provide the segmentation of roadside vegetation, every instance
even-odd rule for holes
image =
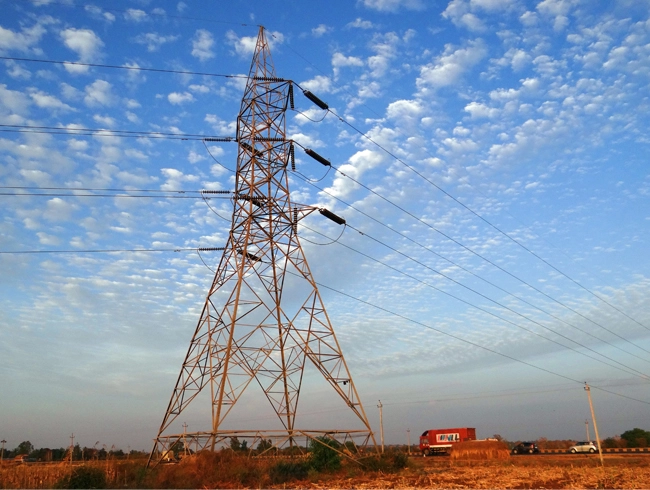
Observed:
[[[148,455],[140,452],[119,453],[107,450],[105,459],[92,452],[93,459],[52,462],[20,462],[5,459],[0,467],[0,488],[317,488],[395,488],[400,487],[423,488],[570,488],[646,488],[650,477],[650,455],[629,457],[609,456],[604,467],[600,466],[597,456],[589,455],[569,456],[510,456],[509,447],[513,444],[502,440],[480,441],[457,444],[450,456],[410,457],[406,446],[388,448],[383,455],[373,450],[358,455],[352,446],[347,446],[323,436],[297,451],[276,451],[267,440],[254,449],[237,440],[231,441],[231,446],[215,452],[205,451],[193,454],[176,453],[177,460],[146,469]],[[624,435],[632,437],[635,444],[641,444],[648,433],[635,429]],[[540,446],[561,446],[573,441],[539,441]],[[30,456],[36,456],[37,452],[28,441],[18,446],[22,451],[31,449]],[[87,448],[80,448],[79,454],[86,455]],[[621,435],[620,440],[628,441]]]

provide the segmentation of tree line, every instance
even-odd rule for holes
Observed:
[[[29,441],[24,441],[12,450],[5,448],[2,455],[2,459],[12,459],[18,457],[26,457],[30,460],[37,461],[62,461],[70,458],[70,447],[64,448],[35,448],[33,444]],[[72,459],[75,461],[85,461],[134,458],[145,457],[149,454],[143,451],[131,450],[126,452],[121,449],[116,449],[113,445],[110,449],[103,445],[101,448],[93,447],[81,447],[78,443],[72,447]]]
[[[143,458],[150,454],[144,451],[132,450],[126,452],[113,446],[107,449],[105,445],[100,448],[96,447],[99,443],[92,447],[82,447],[77,443],[72,449],[72,460],[77,461],[86,461],[116,459]],[[38,461],[62,461],[70,458],[70,447],[64,447],[52,449],[48,448],[35,448],[30,441],[24,441],[12,450],[5,448],[2,455],[3,459],[10,459],[23,455],[31,460]],[[641,448],[650,446],[650,432],[639,428],[635,428],[624,432],[619,436],[605,438],[601,442],[602,448]],[[549,440],[545,438],[540,438],[536,441],[540,449],[567,449],[576,442],[572,440]],[[249,450],[246,440],[240,441],[235,437],[230,439],[230,448],[236,452],[245,452]],[[272,447],[271,441],[263,439],[255,450],[261,454]],[[513,446],[517,443],[508,441],[501,436],[496,434],[492,437]],[[175,453],[182,453],[183,449],[179,441],[178,447],[171,447]]]
[[[620,436],[608,437],[600,441],[602,449],[630,448],[644,448],[650,446],[650,432],[639,428],[635,428],[624,432]],[[576,443],[574,440],[549,440],[542,437],[535,441],[540,449],[567,449]],[[498,434],[493,437],[503,441],[513,446],[517,443],[506,441]]]

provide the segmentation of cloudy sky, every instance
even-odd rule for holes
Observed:
[[[582,439],[590,413],[583,382],[590,382],[601,438],[646,425],[650,408],[650,208],[649,122],[650,107],[650,3],[646,0],[342,0],[292,1],[43,0],[0,0],[0,380],[0,435],[11,449],[27,439],[37,446],[65,447],[72,432],[80,445],[151,449],[220,256],[218,252],[197,253],[196,248],[225,246],[233,204],[228,198],[201,199],[203,189],[233,190],[237,144],[203,141],[206,136],[235,136],[235,124],[259,25],[265,26],[278,76],[295,82],[328,103],[331,111],[322,111],[296,90],[295,110],[287,114],[288,136],[333,162],[329,171],[299,150],[290,188],[294,201],[326,207],[348,221],[340,228],[316,213],[303,220],[300,232],[304,249],[373,429],[378,432],[381,399],[386,443],[405,443],[431,427],[476,426],[479,437]],[[312,370],[307,372],[300,408],[304,424],[330,428],[348,411]],[[233,427],[254,430],[269,410],[251,385],[250,400],[232,414]],[[198,406],[182,420],[191,432],[210,429],[209,406]]]

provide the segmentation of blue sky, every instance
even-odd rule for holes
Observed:
[[[590,382],[601,436],[612,436],[637,426],[648,429],[650,356],[649,165],[650,1],[486,0],[232,1],[228,2],[0,0],[0,31],[0,371],[2,382],[0,434],[11,448],[28,439],[37,446],[66,446],[72,432],[81,445],[104,444],[149,450],[165,410],[219,258],[218,252],[197,254],[192,248],[224,246],[233,204],[227,199],[200,200],[200,189],[232,190],[237,151],[235,143],[202,142],[204,136],[233,136],[241,97],[259,23],[266,27],[277,75],[308,89],[331,106],[325,113],[296,91],[296,110],[287,115],[288,136],[333,162],[330,172],[299,150],[291,188],[294,201],[326,207],[347,220],[345,230],[312,214],[301,227],[302,244],[374,431],[379,432],[378,400],[382,403],[386,442],[401,443],[432,427],[476,426],[479,437],[582,439],[590,409],[581,382]],[[330,427],[347,412],[314,372],[307,372],[301,403],[306,423]],[[253,429],[267,409],[253,389],[232,420],[235,427]],[[209,428],[209,406],[196,406],[186,419],[189,431]],[[98,252],[98,250],[167,250],[156,252]]]

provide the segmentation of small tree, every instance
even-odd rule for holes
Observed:
[[[627,447],[646,447],[650,438],[650,432],[643,430],[639,428],[635,428],[625,432],[620,435],[621,439],[627,441]]]
[[[14,451],[16,455],[25,454],[29,455],[30,454],[34,451],[34,447],[32,443],[29,441],[22,441]]]
[[[231,437],[230,440],[230,447],[233,451],[237,452],[238,451],[247,451],[248,449],[247,444],[249,443],[245,440],[244,440],[240,442],[238,438],[236,437]]]
[[[264,439],[262,438],[258,445],[256,449],[258,453],[261,453],[268,450],[272,448],[273,446],[271,439]]]
[[[81,466],[76,468],[68,475],[59,480],[54,486],[54,488],[61,489],[102,489],[107,487],[106,475],[102,469],[86,466]]]
[[[339,452],[341,446],[339,442],[327,436],[321,436],[310,441],[310,453],[311,451],[310,463],[313,468],[318,471],[333,471],[338,470],[341,466],[341,455]]]

